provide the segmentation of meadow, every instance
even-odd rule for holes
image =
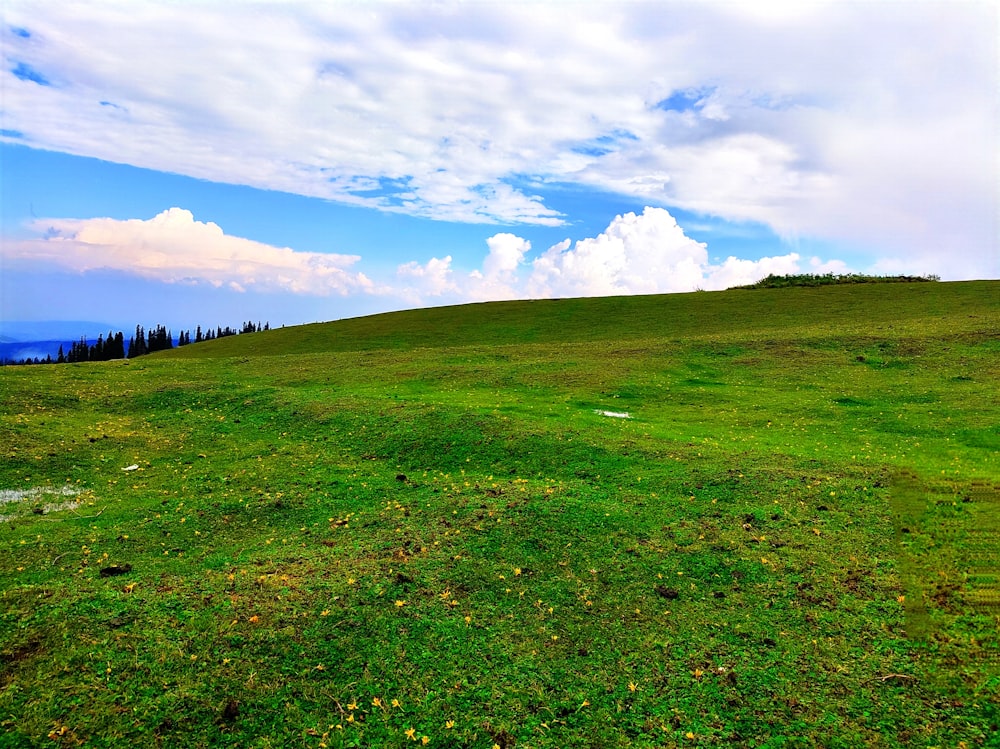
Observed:
[[[0,368],[0,747],[539,747],[1000,747],[1000,282],[961,282],[748,290],[641,297],[496,303],[411,311],[236,336],[126,361]]]

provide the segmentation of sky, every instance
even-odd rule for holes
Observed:
[[[991,2],[462,2],[38,1],[4,0],[0,7],[0,321],[89,320],[124,328],[165,324],[174,330],[257,321],[288,325],[418,307],[504,299],[660,293],[723,289],[776,273],[936,274],[944,280],[1000,278],[1000,85],[998,4]]]

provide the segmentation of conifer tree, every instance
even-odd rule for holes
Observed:
[[[134,346],[129,348],[133,349],[129,356],[141,356],[148,352],[147,350],[145,333],[141,325],[137,325],[135,335]]]
[[[118,358],[116,348],[116,339],[113,331],[109,330],[108,335],[104,342],[104,360],[109,361]]]
[[[67,358],[67,361],[71,362],[83,362],[88,361],[89,355],[89,347],[84,336],[80,340],[73,343]]]

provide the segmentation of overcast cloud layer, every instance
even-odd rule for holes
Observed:
[[[451,221],[508,224],[514,231],[493,236],[484,266],[461,287],[500,297],[515,291],[556,293],[651,288],[650,270],[710,283],[724,271],[710,269],[702,249],[656,214],[615,220],[605,234],[542,253],[526,278],[516,273],[525,248],[515,233],[517,224],[558,225],[565,219],[538,195],[548,185],[567,183],[620,192],[651,206],[676,207],[733,221],[761,221],[789,240],[804,236],[882,249],[884,272],[936,272],[948,278],[997,276],[997,14],[994,2],[809,4],[784,12],[745,11],[736,3],[437,4],[255,3],[14,3],[3,6],[3,140],[217,181],[250,185]],[[347,271],[351,258],[302,256],[287,268],[286,288],[364,291],[367,278]],[[443,259],[401,267],[413,290],[448,289],[448,263]],[[252,269],[231,277],[215,269],[198,277],[213,283],[264,283]],[[59,225],[64,236],[75,236],[72,255],[96,225]],[[646,256],[641,231],[656,231],[666,254]],[[283,250],[271,248],[271,261],[280,267]],[[190,231],[208,232],[210,224],[190,223]],[[321,268],[319,282],[301,268]]]

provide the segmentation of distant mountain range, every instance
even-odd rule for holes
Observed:
[[[43,363],[49,356],[56,361],[61,346],[69,361],[99,361],[120,357],[121,353],[95,351],[94,345],[102,335],[107,341],[120,332],[129,344],[125,350],[129,356],[138,355],[199,341],[269,330],[271,325],[245,321],[240,328],[218,326],[206,329],[203,337],[201,326],[196,326],[196,335],[193,342],[190,330],[179,330],[173,335],[162,325],[144,329],[143,339],[147,344],[138,347],[133,355],[130,341],[139,328],[91,321],[0,321],[0,364],[17,363],[26,360],[38,360]],[[75,343],[78,348],[82,338],[90,351],[81,357],[70,355]]]
[[[0,320],[0,344],[56,340],[78,340],[82,336],[94,339],[99,335],[106,335],[109,330],[119,331],[124,329],[113,324],[90,321],[10,321]]]
[[[81,337],[86,337],[89,342],[94,342],[99,335],[107,335],[109,331],[126,331],[126,329],[112,324],[89,321],[10,321],[0,320],[0,361],[19,361],[27,358],[44,360],[48,356],[56,358],[60,345],[67,351],[73,342],[79,341]]]

